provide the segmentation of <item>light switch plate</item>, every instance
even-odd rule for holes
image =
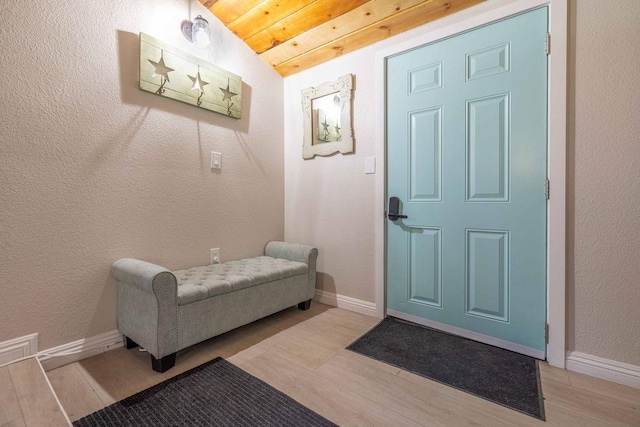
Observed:
[[[375,161],[375,157],[366,157],[365,160],[365,174],[375,174],[375,167],[376,163]]]
[[[212,151],[211,154],[211,169],[216,169],[220,170],[221,168],[221,153]]]

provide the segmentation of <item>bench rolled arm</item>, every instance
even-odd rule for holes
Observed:
[[[112,267],[112,275],[117,285],[117,310],[118,328],[120,332],[142,346],[158,359],[176,352],[178,348],[177,313],[177,280],[174,274],[166,268],[140,260],[128,258],[116,260]]]
[[[275,241],[270,241],[265,248],[265,255],[274,258],[287,259],[291,261],[295,261],[307,264],[308,268],[308,289],[307,296],[309,300],[315,297],[316,278],[316,265],[318,253],[317,248],[311,246]]]
[[[313,262],[315,271],[315,263],[318,253],[317,249],[311,246],[275,241],[270,241],[265,248],[265,255],[274,258],[278,258],[305,263],[311,267],[310,263]]]
[[[177,296],[177,281],[171,272],[162,266],[131,258],[123,258],[116,261],[112,266],[112,275],[117,281],[124,282],[134,285],[145,291],[153,293],[160,291],[159,286],[164,285],[174,289],[166,289],[170,292],[174,290]],[[166,277],[166,273],[170,274],[174,278]]]

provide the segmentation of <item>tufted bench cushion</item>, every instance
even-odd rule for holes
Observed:
[[[304,263],[266,256],[261,256],[254,258],[244,259],[206,266],[197,267],[184,270],[173,271],[178,283],[177,296],[179,305],[186,305],[200,300],[289,277],[308,273],[308,266]]]

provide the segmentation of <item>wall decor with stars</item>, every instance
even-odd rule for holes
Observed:
[[[234,74],[160,41],[144,33],[140,33],[140,54],[139,83],[140,89],[238,119],[241,118],[242,90],[242,78]]]

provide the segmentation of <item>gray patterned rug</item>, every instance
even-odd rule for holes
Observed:
[[[537,363],[534,358],[394,318],[388,317],[371,330],[350,345],[347,349],[461,390],[541,420],[545,420],[544,405]]]
[[[74,426],[243,426],[335,426],[331,422],[274,388],[221,358],[215,359],[87,416],[73,423]]]

